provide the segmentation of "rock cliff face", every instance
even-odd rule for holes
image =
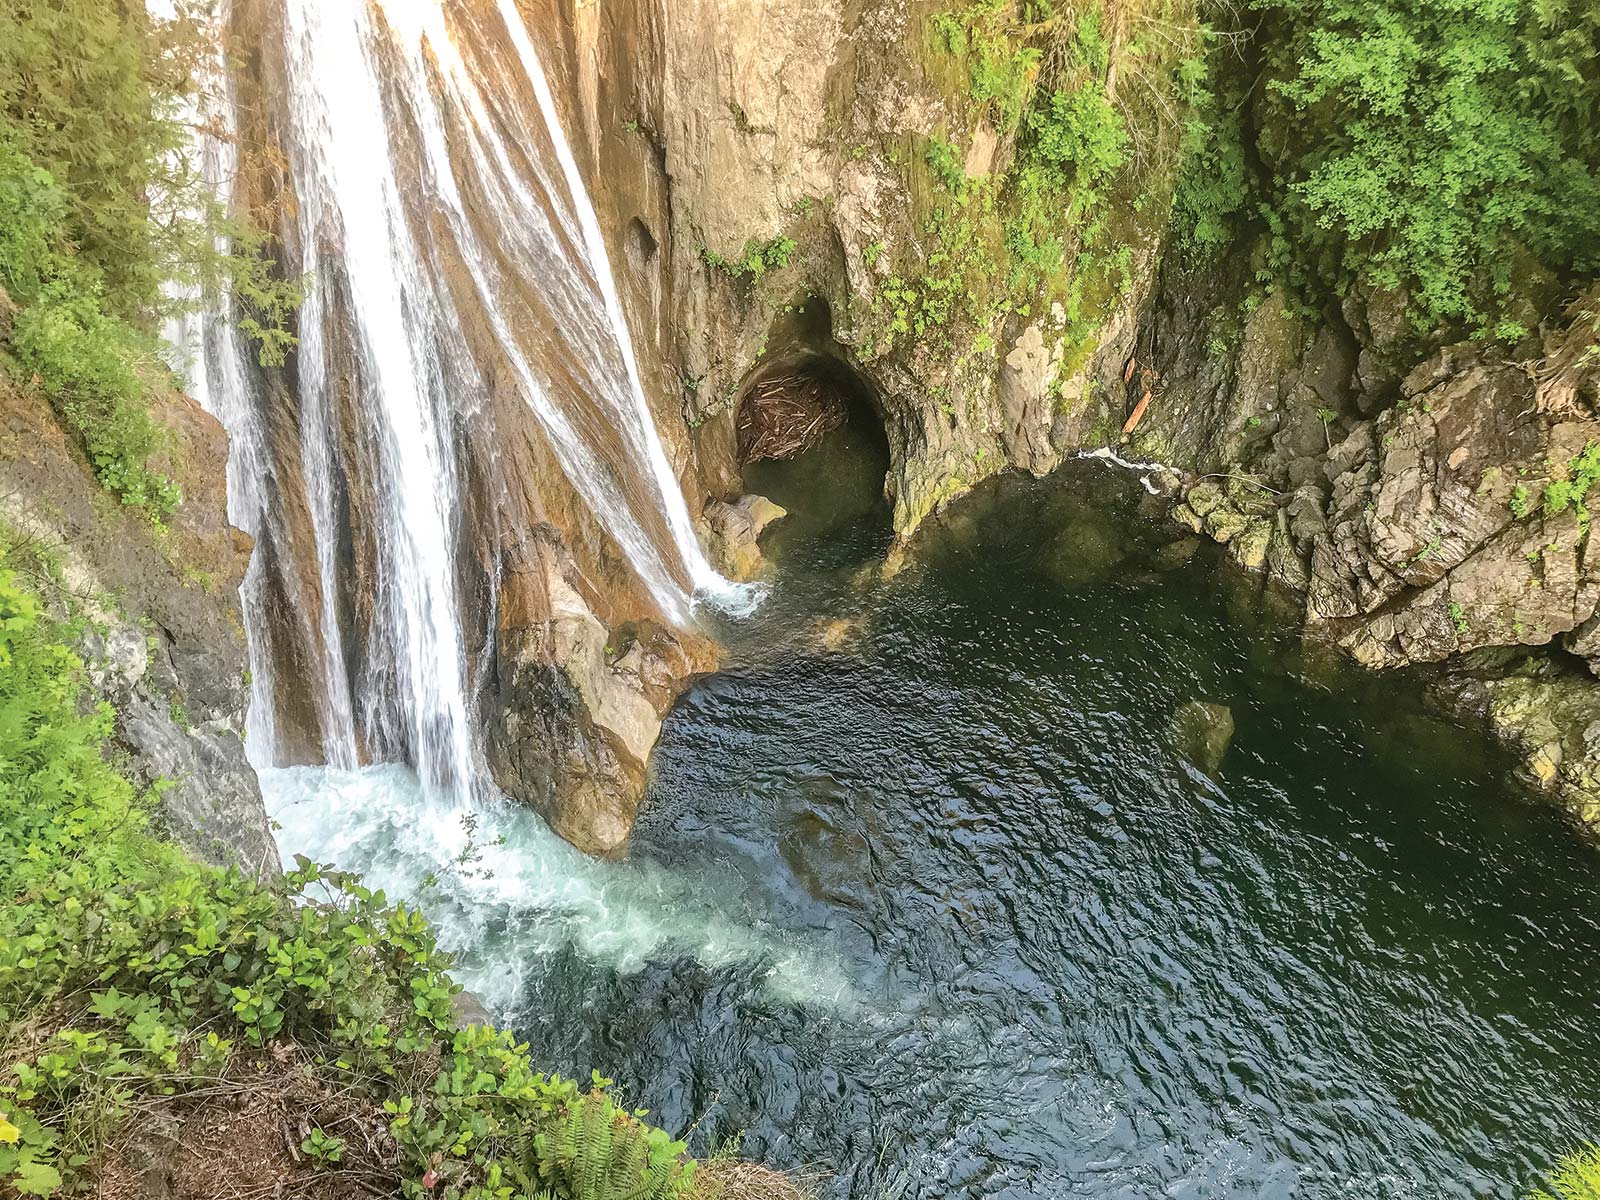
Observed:
[[[1114,422],[1120,427],[1121,376],[1152,281],[1169,184],[1172,130],[1152,121],[1115,224],[1128,249],[1118,269],[1126,285],[1081,299],[1088,320],[1050,298],[1063,279],[1048,279],[1035,305],[1001,303],[1000,257],[939,282],[955,293],[995,289],[990,327],[913,329],[897,297],[929,260],[950,257],[959,234],[938,224],[947,198],[926,160],[931,134],[950,139],[974,181],[994,176],[1014,158],[1018,137],[970,108],[965,68],[931,38],[931,18],[951,6],[902,0],[623,1],[563,8],[572,83],[598,189],[634,274],[636,328],[650,329],[693,441],[699,478],[706,492],[728,499],[737,487],[736,414],[756,383],[799,359],[850,374],[872,400],[888,432],[892,461],[886,485],[898,533],[908,536],[935,507],[1009,465],[1042,474]],[[1112,60],[1133,32],[1133,21],[1108,8],[1105,25]],[[999,237],[998,227],[985,217],[971,239]],[[793,243],[775,262],[770,247]]]
[[[0,516],[5,534],[55,569],[35,581],[48,599],[53,591],[59,608],[86,615],[91,626],[83,652],[96,688],[117,710],[116,739],[128,751],[131,776],[147,784],[169,780],[160,797],[160,815],[174,837],[200,859],[266,878],[280,868],[254,772],[246,757],[243,735],[249,685],[238,593],[251,550],[250,539],[228,524],[224,483],[228,443],[221,427],[192,401],[174,392],[154,400],[151,413],[170,435],[165,461],[153,465],[180,484],[184,498],[166,529],[157,528],[141,510],[125,508],[101,488],[81,452],[43,399],[0,378]]]
[[[1182,470],[1177,519],[1227,546],[1235,562],[1302,596],[1307,636],[1333,642],[1375,670],[1440,663],[1445,677],[1431,694],[1459,718],[1480,720],[1519,757],[1523,776],[1593,826],[1599,802],[1591,652],[1600,584],[1583,497],[1593,479],[1600,440],[1600,380],[1578,346],[1593,344],[1592,298],[1577,301],[1565,321],[1516,355],[1470,343],[1407,354],[1392,317],[1372,318],[1373,300],[1307,320],[1268,300],[1232,331],[1197,320],[1188,297],[1204,289],[1186,279],[1187,291],[1168,290],[1144,321],[1137,353],[1162,369],[1152,414],[1131,439],[1133,453],[1164,457]]]
[[[1169,464],[1177,521],[1228,546],[1236,563],[1301,597],[1308,636],[1334,641],[1371,668],[1444,663],[1440,703],[1485,721],[1521,756],[1526,776],[1592,824],[1600,803],[1590,664],[1600,663],[1600,574],[1589,551],[1587,512],[1563,488],[1587,486],[1599,404],[1587,325],[1509,354],[1475,345],[1419,350],[1401,297],[1361,283],[1340,307],[1309,315],[1261,289],[1232,261],[1195,276],[1164,243],[1169,198],[1159,113],[1124,104],[1147,167],[1115,207],[1123,276],[1083,322],[1047,298],[944,341],[893,336],[893,299],[906,264],[949,249],[932,236],[923,155],[931,135],[950,141],[970,178],[1005,171],[1018,144],[964,102],[967,80],[929,35],[933,15],[952,6],[894,1],[613,0],[599,5],[559,5],[569,91],[610,225],[629,264],[635,326],[654,331],[655,377],[678,395],[703,496],[736,499],[737,408],[776,364],[826,359],[855,376],[883,419],[893,458],[887,488],[903,540],[933,508],[1006,466],[1044,473],[1073,451],[1121,442],[1125,456]],[[1137,4],[1101,11],[1109,48],[1108,93],[1140,67],[1124,46],[1145,14]],[[794,244],[779,266],[760,253],[778,238]]]

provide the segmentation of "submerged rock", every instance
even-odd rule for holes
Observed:
[[[1108,579],[1127,555],[1123,532],[1108,517],[1082,512],[1046,546],[1041,556],[1040,567],[1044,574],[1062,587],[1070,590],[1088,586]]]
[[[1430,702],[1456,719],[1480,721],[1517,759],[1516,773],[1524,783],[1558,800],[1574,817],[1594,832],[1600,833],[1600,690],[1591,679],[1544,655],[1518,655],[1507,662],[1505,652],[1489,652],[1437,682],[1428,692]]]
[[[1169,731],[1173,747],[1182,757],[1207,774],[1216,774],[1230,747],[1235,731],[1234,719],[1230,707],[1194,699],[1179,707],[1172,715]]]
[[[858,615],[851,617],[829,619],[822,624],[819,634],[819,639],[824,649],[833,652],[838,652],[862,634],[863,619]]]
[[[866,886],[871,877],[871,847],[864,833],[844,824],[851,807],[847,798],[840,795],[833,780],[816,780],[805,785],[780,815],[779,851],[797,883],[814,899],[858,906],[864,899]]]
[[[1156,570],[1165,572],[1175,570],[1189,562],[1201,546],[1201,540],[1197,537],[1187,537],[1160,547],[1152,556],[1152,565]]]

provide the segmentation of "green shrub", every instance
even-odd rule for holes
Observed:
[[[936,179],[957,197],[965,194],[969,180],[966,174],[962,157],[953,145],[939,136],[930,137],[925,156],[927,162]]]
[[[106,757],[114,714],[88,694],[84,664],[72,647],[84,631],[79,622],[54,620],[13,570],[0,563],[0,971],[0,1045],[31,1047],[0,1082],[0,1189],[39,1196],[83,1183],[96,1154],[139,1110],[218,1080],[239,1049],[289,1041],[338,1087],[381,1099],[400,1147],[407,1196],[507,1200],[551,1191],[570,1200],[680,1196],[695,1174],[682,1145],[619,1108],[597,1075],[587,1096],[572,1081],[534,1071],[526,1046],[493,1029],[455,1027],[448,965],[425,918],[346,875],[301,861],[283,880],[265,885],[195,863],[150,830],[152,794],[137,791]],[[318,1130],[306,1137],[307,1153],[323,1163],[340,1161],[348,1147]]]
[[[1418,332],[1441,337],[1469,328],[1512,340],[1532,323],[1509,310],[1549,317],[1567,298],[1566,282],[1600,271],[1600,69],[1593,49],[1600,32],[1600,9],[1578,0],[1257,0],[1212,52],[1217,71],[1229,80],[1195,124],[1177,207],[1179,238],[1206,255],[1225,252],[1224,224],[1253,235],[1265,226],[1272,242],[1264,266],[1269,282],[1289,282],[1315,303],[1345,294],[1357,278],[1407,293]],[[1248,201],[1240,176],[1252,162]]]
[[[1577,455],[1556,470],[1557,477],[1546,486],[1543,496],[1544,511],[1550,515],[1558,515],[1575,508],[1581,525],[1588,526],[1591,516],[1586,506],[1586,501],[1591,490],[1600,479],[1600,443],[1591,442]]]
[[[526,1168],[531,1176],[553,1190],[554,1195],[575,1200],[668,1200],[685,1194],[693,1184],[697,1163],[685,1157],[685,1146],[661,1130],[649,1127],[639,1119],[645,1114],[625,1111],[602,1089],[610,1083],[597,1077],[595,1090],[566,1104],[563,1114],[550,1128],[537,1134]]]
[[[138,366],[152,350],[149,339],[101,309],[93,293],[75,289],[68,281],[50,282],[15,319],[10,349],[25,378],[33,378],[79,435],[99,481],[126,505],[144,508],[158,518],[171,513],[180,499],[177,486],[145,465],[161,440],[161,430],[147,412]]]
[[[1021,120],[1033,79],[1043,56],[1039,48],[1012,39],[1008,32],[1014,6],[1006,0],[980,0],[954,11],[935,14],[931,26],[945,51],[966,63],[971,99],[983,109],[993,109],[996,127],[1004,134],[1014,130]],[[1045,21],[1054,16],[1054,3],[1030,3],[1024,15],[1031,24]]]
[[[708,248],[702,249],[702,256],[708,265],[723,271],[731,277],[755,280],[769,272],[787,266],[797,246],[792,239],[781,235],[765,241],[749,239],[738,261],[732,261]]]
[[[1036,168],[1048,170],[1056,176],[1055,183],[1096,190],[1120,170],[1126,160],[1127,133],[1121,117],[1110,103],[1101,84],[1092,81],[1072,92],[1053,91],[1047,102],[1030,112],[1028,122],[1030,141],[1026,151]]]
[[[38,296],[54,268],[66,200],[48,172],[36,166],[12,145],[0,140],[0,284],[15,303],[29,304]]]
[[[1251,181],[1247,165],[1241,109],[1245,100],[1231,91],[1221,98],[1211,86],[1209,59],[1197,56],[1182,60],[1177,71],[1180,90],[1188,111],[1180,149],[1181,167],[1174,185],[1172,228],[1173,239],[1192,262],[1216,256],[1230,245],[1237,232],[1236,223],[1251,201]]]

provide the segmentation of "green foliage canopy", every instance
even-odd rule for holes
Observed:
[[[238,304],[240,328],[260,343],[263,363],[280,363],[294,340],[286,325],[301,296],[297,282],[275,279],[264,233],[228,216],[190,160],[191,142],[184,115],[192,109],[217,37],[200,0],[180,4],[177,19],[160,21],[118,0],[0,0],[0,285],[16,315],[0,329],[0,368],[24,383],[34,380],[82,439],[101,482],[124,502],[161,518],[180,500],[175,486],[145,466],[161,437],[144,404],[146,388],[165,385],[155,327],[197,292],[227,286]]]
[[[1468,326],[1491,329],[1508,314],[1548,315],[1565,299],[1564,281],[1600,271],[1600,9],[1582,0],[1253,0],[1249,46],[1241,53],[1237,35],[1219,43],[1211,59],[1218,75],[1233,77],[1196,115],[1188,171],[1177,196],[1180,237],[1193,249],[1215,254],[1227,243],[1226,225],[1233,216],[1258,217],[1274,237],[1277,273],[1309,292],[1341,295],[1360,277],[1384,289],[1405,289],[1420,330]]]

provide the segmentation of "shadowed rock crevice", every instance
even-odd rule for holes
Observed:
[[[881,439],[884,435],[881,399],[868,377],[851,362],[847,351],[833,336],[831,312],[826,300],[815,296],[781,314],[775,322],[762,363],[750,375],[741,389],[735,417],[737,456],[741,468],[766,459],[790,459],[816,447],[828,435],[851,421],[872,427]]]

